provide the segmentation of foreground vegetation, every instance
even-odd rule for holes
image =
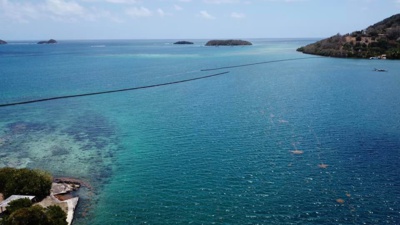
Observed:
[[[338,34],[331,37],[303,47],[296,50],[304,53],[335,57],[366,58],[375,57],[384,55],[389,59],[400,59],[400,14],[397,14],[373,25],[364,30],[354,32],[350,34],[342,35]]]
[[[31,195],[35,196],[38,201],[49,195],[52,183],[52,178],[49,173],[39,170],[7,168],[0,168],[0,193],[3,193],[5,199],[13,195]],[[0,220],[0,225],[67,225],[66,219],[67,215],[59,206],[51,206],[44,208],[38,205],[34,205],[27,197],[10,202]]]
[[[18,169],[6,167],[0,169],[0,193],[3,193],[5,199],[12,195],[34,195],[39,201],[49,195],[52,183],[52,176],[48,173],[44,171],[38,170],[22,169]]]
[[[2,220],[0,220],[0,225],[67,225],[66,217],[66,213],[58,206],[51,206],[44,208],[38,205],[32,205],[33,203],[28,198],[11,201],[9,205]]]

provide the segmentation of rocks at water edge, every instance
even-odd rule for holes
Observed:
[[[227,40],[211,40],[206,43],[206,46],[239,46],[252,45],[252,43],[248,41],[240,40],[234,40],[231,39]]]
[[[7,44],[7,42],[3,40],[0,39],[0,45],[3,44]]]
[[[40,41],[36,44],[55,44],[58,42],[56,40],[52,39],[51,39],[47,41]]]
[[[195,44],[193,42],[185,41],[178,41],[173,44],[183,45],[187,45],[190,44],[188,45]]]

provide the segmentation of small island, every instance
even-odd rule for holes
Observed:
[[[173,44],[180,45],[188,45],[195,44],[193,42],[185,41],[178,41]]]
[[[349,34],[342,35],[338,34],[326,39],[324,39],[312,44],[298,48],[297,51],[309,54],[334,57],[349,58],[390,59],[400,59],[400,14],[396,14],[363,30],[353,32]]]
[[[56,40],[52,39],[51,39],[47,41],[40,41],[36,44],[55,44],[58,42]]]
[[[0,39],[0,45],[3,44],[7,44],[7,42],[3,40]]]
[[[252,43],[247,41],[241,40],[235,40],[229,39],[231,40],[211,40],[207,42],[205,46],[237,46],[252,45]]]

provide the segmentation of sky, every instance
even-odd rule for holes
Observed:
[[[59,40],[108,39],[180,39],[241,38],[324,38],[340,33],[344,34],[363,29],[392,15],[400,13],[400,0],[0,0],[0,40],[46,40],[51,38]]]

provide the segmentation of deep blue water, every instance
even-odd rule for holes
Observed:
[[[310,56],[295,52],[296,48],[316,40],[276,39],[255,39],[251,47],[204,47],[205,40],[195,40],[193,46],[174,46],[172,40],[59,41],[57,45],[37,45],[32,42],[14,42],[0,47],[0,104],[44,98],[150,85],[187,79],[228,71],[228,74],[190,82],[133,91],[52,101],[0,108],[0,167],[9,166],[47,169],[57,176],[70,176],[89,181],[95,188],[91,191],[83,193],[74,224],[400,224],[400,61],[342,59]],[[199,70],[303,57],[311,58],[276,62],[204,72]],[[388,69],[385,73],[374,72],[373,68]]]

